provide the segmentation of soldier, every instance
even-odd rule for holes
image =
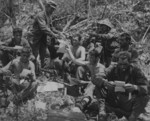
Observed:
[[[5,46],[10,47],[21,46],[26,47],[30,47],[29,43],[28,42],[25,38],[22,37],[22,29],[18,27],[17,27],[13,29],[13,38],[10,39],[5,41],[3,44]],[[2,66],[6,66],[4,65],[8,64],[8,63],[11,59],[9,56],[10,54],[15,57],[12,58],[15,58],[16,57],[16,53],[15,53],[10,50],[10,51],[4,48],[0,50],[0,57]]]
[[[131,59],[131,53],[130,53],[127,51],[122,51],[118,53],[118,58],[117,65],[112,68],[111,70],[107,70],[106,72],[106,76],[108,80],[98,78],[93,81],[94,84],[99,87],[99,88],[103,86],[108,90],[106,95],[105,98],[107,110],[105,111],[111,111],[115,112],[118,117],[120,117],[124,116],[130,121],[136,121],[138,117],[140,114],[145,112],[145,108],[149,99],[148,92],[148,82],[145,76],[142,72],[139,67],[134,66],[130,63]],[[122,87],[121,85],[122,88],[118,90],[115,85],[116,81],[121,83],[125,83]]]
[[[62,73],[63,71],[63,70],[68,73],[69,71],[69,74],[75,75],[77,78],[80,78],[80,74],[77,73],[77,71],[79,67],[80,66],[78,66],[72,62],[71,58],[70,57],[67,53],[65,53],[62,58],[61,60],[56,60],[55,63],[56,69],[60,70],[58,71]],[[74,35],[73,36],[71,39],[71,45],[72,43],[71,48],[71,50],[76,59],[79,60],[84,61],[85,59],[85,49],[82,45],[81,47],[80,41],[81,43],[81,36],[78,34]]]
[[[89,69],[91,74],[91,84],[90,82],[86,89],[84,94],[84,98],[80,101],[82,102],[77,102],[76,106],[80,108],[83,112],[89,109],[86,109],[91,102],[93,102],[94,92],[96,92],[95,89],[95,85],[93,83],[95,79],[95,78],[100,79],[105,78],[106,74],[105,76],[105,66],[100,63],[100,57],[102,49],[102,47],[97,47],[93,49],[89,52],[89,57],[88,59],[90,60],[86,61],[75,59],[75,58],[70,48],[68,48],[68,52],[73,62],[78,65],[86,66],[87,68],[87,69],[83,68],[80,67],[78,70],[81,75],[83,75],[83,73],[87,71],[88,68]],[[104,108],[104,104],[102,100],[100,103],[100,109],[97,104],[97,107],[93,109],[93,111],[95,110],[99,110],[100,112],[100,116],[105,115]],[[103,81],[99,81],[99,83],[103,83]],[[97,88],[101,89],[101,87],[99,87]],[[102,91],[101,93],[103,93]]]
[[[109,66],[111,62],[112,54],[114,51],[117,45],[112,45],[115,41],[116,43],[116,37],[112,34],[111,29],[112,31],[112,26],[109,20],[108,19],[104,19],[106,20],[103,20],[96,24],[96,27],[94,31],[96,32],[92,33],[91,34],[90,32],[91,36],[95,36],[96,38],[95,42],[96,40],[96,42],[100,42],[103,48],[103,50],[101,58],[101,63],[102,63],[107,67]]]
[[[37,59],[38,54],[40,54],[41,66],[42,68],[44,65],[44,60],[46,52],[47,46],[47,36],[51,37],[50,38],[54,37],[55,38],[59,37],[60,33],[60,32],[57,31],[52,27],[51,22],[52,22],[50,17],[51,17],[57,6],[55,2],[51,1],[50,1],[46,3],[44,11],[41,12],[37,14],[34,20],[33,26],[33,30],[32,28],[31,32],[33,35],[33,40],[32,45],[33,55],[34,55],[36,59],[35,60]]]
[[[31,49],[28,47],[24,47],[21,51],[21,57],[15,59],[10,62],[4,67],[1,69],[1,73],[2,73],[7,76],[9,74],[13,74],[15,78],[4,78],[4,80],[6,83],[8,87],[13,93],[13,94],[17,93],[17,98],[14,94],[14,100],[13,100],[16,105],[18,105],[23,102],[28,100],[26,99],[28,99],[33,97],[35,92],[36,92],[37,85],[35,71],[35,67],[33,63],[29,60],[31,53]],[[23,79],[22,81],[21,83],[21,79]],[[12,75],[9,75],[10,76]]]

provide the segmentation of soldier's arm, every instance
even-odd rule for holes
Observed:
[[[39,26],[41,30],[42,31],[49,36],[53,36],[56,37],[57,35],[47,26],[46,22],[42,16],[38,15],[36,18],[38,23],[39,23]]]
[[[52,26],[51,29],[54,33],[59,34],[60,34],[60,31],[57,30],[51,25]]]
[[[133,72],[134,72],[133,75],[134,78],[132,79],[134,79],[136,84],[135,84],[137,87],[137,91],[140,93],[138,94],[144,95],[142,94],[147,94],[148,92],[148,84],[149,86],[148,81],[144,74],[141,70],[142,69],[136,68],[135,68]]]
[[[83,47],[81,47],[80,50],[81,55],[80,58],[76,59],[76,61],[85,61],[86,51],[85,53],[85,48]]]
[[[6,40],[3,45],[8,46],[10,46],[8,45],[12,42],[12,38],[11,38],[7,40]]]
[[[35,67],[35,66],[31,61],[30,66],[31,72],[33,75],[32,81],[36,81],[36,80]]]
[[[100,72],[93,77],[96,77],[92,80],[93,84],[99,87],[105,86],[104,85],[104,83],[107,82],[106,78],[105,67],[103,66],[100,67]]]

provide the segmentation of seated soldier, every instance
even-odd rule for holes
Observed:
[[[109,69],[113,68],[113,65],[114,67],[117,63],[118,59],[118,53],[122,51],[127,51],[131,53],[131,59],[130,63],[132,63],[132,65],[138,66],[139,65],[137,61],[138,59],[138,53],[136,49],[135,50],[133,46],[132,48],[131,41],[131,36],[127,33],[122,33],[118,38],[119,45],[120,47],[116,49],[115,50],[113,54],[112,55],[111,63],[109,67]]]
[[[118,53],[118,60],[117,65],[112,68],[108,70],[106,70],[106,76],[108,80],[107,82],[106,80],[97,78],[92,82],[99,88],[103,86],[107,88],[107,93],[105,97],[106,105],[106,111],[111,112],[111,111],[115,112],[118,117],[120,117],[125,116],[128,120],[129,121],[136,121],[138,117],[140,114],[145,112],[145,108],[147,103],[149,99],[148,92],[148,82],[145,76],[140,69],[135,66],[132,66],[132,64],[130,64],[131,59],[131,55],[129,52],[125,51],[122,51]],[[121,84],[123,85],[119,87],[119,84]],[[118,81],[118,85],[117,87],[117,83]]]
[[[74,75],[78,78],[80,78],[80,74],[77,73],[77,68],[79,68],[79,66],[78,66],[72,62],[69,56],[68,57],[68,53],[65,53],[60,61],[58,58],[55,62],[55,66],[58,71],[59,69],[60,74],[65,71],[66,72],[73,75],[74,77]],[[78,34],[76,35],[73,37],[72,36],[71,42],[72,46],[70,47],[72,52],[74,56],[77,60],[84,61],[85,59],[85,49],[84,47],[80,45],[81,36]]]
[[[13,78],[9,78],[9,82],[7,78],[4,81],[8,84],[9,89],[11,90],[13,94],[16,93],[17,93],[17,97],[15,94],[14,103],[17,104],[18,104],[29,99],[33,97],[35,92],[36,92],[37,85],[35,71],[35,67],[34,65],[29,59],[31,53],[31,49],[28,47],[24,47],[21,51],[21,57],[19,57],[15,59],[10,62],[4,67],[1,70],[3,74],[9,72],[13,74]],[[5,76],[7,77],[7,75]]]
[[[96,47],[98,48],[95,48],[89,52],[89,61],[85,61],[76,59],[75,58],[71,50],[71,48],[68,48],[68,52],[73,62],[78,65],[82,65],[83,67],[83,65],[88,66],[86,67],[90,70],[91,76],[91,82],[88,86],[86,90],[84,96],[86,97],[81,101],[82,102],[77,104],[77,105],[83,112],[87,106],[91,101],[93,99],[93,95],[95,87],[95,85],[93,83],[95,79],[95,78],[102,79],[100,78],[105,78],[105,66],[100,63],[100,59],[102,48],[103,47],[99,48],[101,47]],[[100,106],[101,107],[100,109],[101,113],[104,108],[104,103],[101,103]],[[81,69],[82,72],[82,70],[86,71],[83,69]]]
[[[22,29],[20,28],[14,28],[13,31],[13,38],[10,39],[5,41],[3,44],[5,46],[10,47],[21,46],[26,47],[24,46],[30,47],[30,46],[27,40],[22,37]],[[1,64],[4,66],[10,62],[10,60],[16,57],[17,52],[15,51],[13,51],[13,53],[11,48],[9,52],[9,49],[3,49],[1,48],[0,52],[0,56]],[[12,58],[9,56],[13,56]]]

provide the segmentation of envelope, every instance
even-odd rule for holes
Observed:
[[[124,86],[125,84],[125,82],[121,81],[116,81],[113,83],[117,86]]]
[[[14,48],[13,46],[13,49],[20,50],[24,48],[21,46],[17,46],[17,44]]]
[[[60,44],[59,43],[59,47],[57,51],[57,52],[62,53],[66,53],[66,45],[69,45],[69,42],[67,41],[62,40],[58,40]]]

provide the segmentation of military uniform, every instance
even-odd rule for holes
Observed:
[[[110,91],[108,91],[108,94],[106,99],[106,103],[112,107],[117,108],[119,108],[125,111],[126,112],[130,112],[126,115],[125,115],[127,118],[134,119],[138,117],[142,112],[143,114],[145,110],[143,109],[145,108],[147,103],[149,99],[148,95],[148,91],[147,86],[148,86],[148,82],[146,78],[140,69],[134,66],[130,66],[126,72],[122,73],[120,71],[118,67],[117,66],[107,73],[108,82],[109,81],[115,81],[117,80],[122,81],[126,83],[131,83],[129,84],[137,85],[138,88],[139,89],[132,92],[132,97],[133,98],[129,99],[129,93],[127,92],[117,93]]]
[[[97,28],[95,35],[93,32],[91,35],[91,36],[95,36],[96,38],[96,42],[100,42],[103,48],[102,53],[101,59],[101,63],[102,63],[107,67],[109,66],[111,61],[112,55],[117,46],[118,46],[116,40],[116,36],[112,31],[111,33],[112,26],[109,20],[107,19],[105,19],[103,20],[98,23],[97,22],[97,26],[98,30]],[[106,29],[103,31],[102,32],[101,28],[102,30],[104,25]]]
[[[141,69],[129,63],[131,59],[131,53],[130,53],[127,51],[120,51],[118,55],[118,60],[116,65],[111,68],[109,68],[106,70],[105,70],[107,81],[104,79],[97,78],[94,80],[94,84],[99,88],[104,87],[106,88],[105,93],[104,95],[100,95],[105,98],[106,106],[106,112],[115,112],[118,117],[120,118],[123,116],[124,116],[130,120],[128,121],[136,121],[136,120],[140,114],[145,112],[145,108],[149,100],[148,91],[148,81],[147,79],[141,70]],[[119,81],[126,84],[122,87],[122,89],[117,91],[118,88],[114,85],[117,82],[115,81]],[[131,86],[126,86],[129,85]]]
[[[33,23],[33,27],[31,31],[31,32],[33,36],[32,45],[33,55],[34,55],[36,59],[39,53],[40,55],[41,65],[43,68],[44,64],[44,60],[47,50],[47,36],[52,37],[53,37],[53,36],[55,32],[53,31],[52,30],[52,26],[51,21],[52,23],[50,16],[49,17],[46,13],[46,10],[41,12],[36,15]],[[57,5],[53,1],[49,1],[49,2],[45,4],[48,5],[50,7],[55,9]]]

